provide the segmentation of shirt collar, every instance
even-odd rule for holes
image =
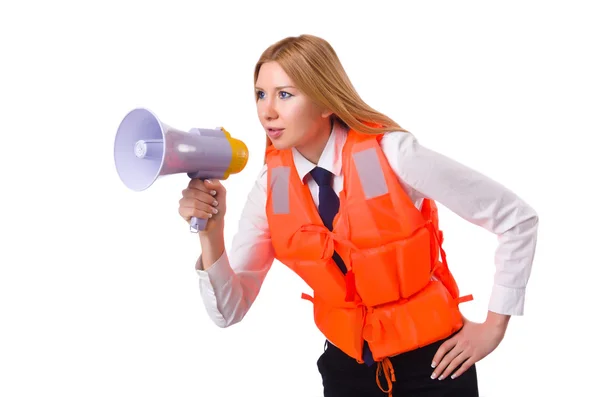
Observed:
[[[294,148],[292,148],[293,158],[295,166],[302,183],[305,183],[305,176],[317,166],[326,169],[336,176],[340,176],[341,172],[342,159],[341,158],[343,146],[345,142],[347,134],[347,130],[335,117],[329,138],[317,164],[316,165],[307,159],[299,152]]]

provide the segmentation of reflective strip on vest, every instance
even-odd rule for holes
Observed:
[[[375,148],[370,148],[354,153],[353,156],[354,161],[366,199],[374,198],[388,193],[388,187]]]
[[[271,183],[272,205],[273,214],[290,214],[289,188],[290,182],[289,178],[290,174],[290,167],[281,166],[279,167],[274,167],[271,171]]]

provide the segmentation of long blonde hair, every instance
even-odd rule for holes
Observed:
[[[295,37],[287,37],[273,44],[264,51],[256,64],[254,74],[254,83],[256,83],[261,66],[267,62],[276,61],[302,92],[319,105],[333,112],[334,117],[352,129],[360,133],[371,134],[381,134],[386,132],[397,131],[409,132],[401,127],[389,117],[373,109],[362,100],[353,86],[332,46],[324,39],[311,35],[306,34]],[[271,143],[267,136],[267,148]]]

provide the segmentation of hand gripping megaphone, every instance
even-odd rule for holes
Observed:
[[[114,145],[114,159],[117,172],[122,182],[131,190],[140,191],[147,189],[161,176],[185,172],[191,178],[207,179],[212,178],[224,180],[230,176],[243,170],[248,160],[248,149],[242,141],[232,138],[228,132],[222,128],[209,129],[193,128],[186,132],[174,128],[160,121],[149,109],[138,108],[129,112],[121,122],[118,128]],[[190,223],[190,232],[197,232],[205,229],[207,220],[193,217]]]

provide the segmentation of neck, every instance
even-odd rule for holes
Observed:
[[[325,119],[323,124],[319,126],[316,134],[305,143],[296,147],[296,150],[308,160],[315,164],[318,164],[318,162],[331,134],[333,126],[333,118]]]

